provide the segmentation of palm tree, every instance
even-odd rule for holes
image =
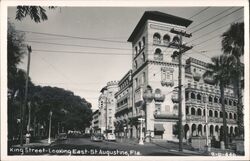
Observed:
[[[243,88],[242,81],[243,83],[242,78],[244,81],[244,72],[243,74],[244,68],[244,64],[242,64],[240,60],[241,58],[244,54],[244,23],[242,22],[240,23],[236,23],[232,24],[230,28],[225,32],[223,33],[222,38],[222,50],[225,55],[229,55],[233,57],[234,58],[231,69],[231,80],[233,83],[236,90],[237,100],[238,98],[237,111],[238,118],[237,121],[238,127],[238,131],[236,132],[238,136],[243,136],[244,134],[244,127],[243,112],[242,91],[242,86]]]
[[[44,21],[48,19],[47,14],[46,16],[46,11],[43,7],[39,6],[17,6],[16,17],[16,19],[21,21],[24,18],[28,15],[29,15],[31,19],[35,21],[36,23],[40,23],[41,20]],[[53,9],[56,7],[50,6],[49,9]]]
[[[227,84],[228,86],[229,82],[229,75],[228,68],[231,64],[230,65],[230,61],[228,61],[229,57],[224,55],[222,55],[220,56],[211,58],[212,63],[209,63],[208,66],[209,70],[204,73],[203,77],[212,77],[217,85],[219,85],[220,89],[221,99],[221,108],[223,115],[223,130],[224,136],[223,136],[225,144],[225,148],[228,148],[227,129],[226,113],[225,108],[225,101],[224,90]]]

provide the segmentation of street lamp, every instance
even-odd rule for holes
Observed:
[[[151,134],[148,128],[149,124],[148,126],[150,120],[149,115],[148,109],[147,109],[149,105],[153,100],[155,96],[153,92],[152,93],[152,88],[149,86],[147,86],[147,87],[143,94],[143,99],[146,104],[145,105],[145,141],[148,142],[150,141],[148,136],[151,136]]]
[[[144,144],[142,138],[142,126],[144,120],[146,120],[142,118],[138,118],[139,121],[141,121],[140,130],[140,137],[139,144],[142,145]]]
[[[49,113],[49,131],[48,142],[50,145],[51,141],[51,136],[50,138],[51,134],[51,118],[53,113],[52,112],[51,110]]]

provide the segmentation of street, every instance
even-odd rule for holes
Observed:
[[[35,145],[27,146],[22,150],[18,149],[17,147],[13,149],[10,148],[9,153],[10,155],[14,155],[18,154],[23,155],[85,155],[108,156],[106,155],[115,156],[141,156],[139,155],[148,156],[179,156],[202,155],[206,155],[199,152],[194,151],[188,146],[184,146],[183,152],[178,152],[178,143],[169,143],[163,141],[159,142],[150,143],[146,143],[143,145],[139,145],[137,142],[133,141],[119,139],[115,142],[106,141],[96,142],[90,140],[90,138],[70,138],[60,141],[56,141],[49,145],[45,146],[41,145],[37,146]]]

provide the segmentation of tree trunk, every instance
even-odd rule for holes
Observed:
[[[223,127],[224,135],[223,137],[224,141],[226,150],[228,147],[228,143],[227,134],[228,136],[227,128],[226,113],[225,109],[225,105],[224,90],[224,85],[222,84],[220,84],[221,100],[221,105],[223,116]]]
[[[236,82],[238,82],[237,87],[238,85],[237,92],[237,98],[238,102],[237,107],[237,121],[238,129],[237,134],[238,136],[242,136],[243,138],[244,134],[244,121],[243,106],[242,96],[241,81],[241,75],[242,77],[241,69],[239,69],[238,81]],[[241,68],[240,65],[240,61],[238,58],[237,63],[237,67],[240,68]]]

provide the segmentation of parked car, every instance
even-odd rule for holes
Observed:
[[[116,141],[116,138],[114,133],[108,133],[106,139],[108,141]]]
[[[67,138],[67,134],[65,133],[59,133],[57,139],[58,140],[66,140]]]
[[[99,133],[95,133],[91,135],[91,141],[95,141],[100,142],[103,140],[103,135]]]

